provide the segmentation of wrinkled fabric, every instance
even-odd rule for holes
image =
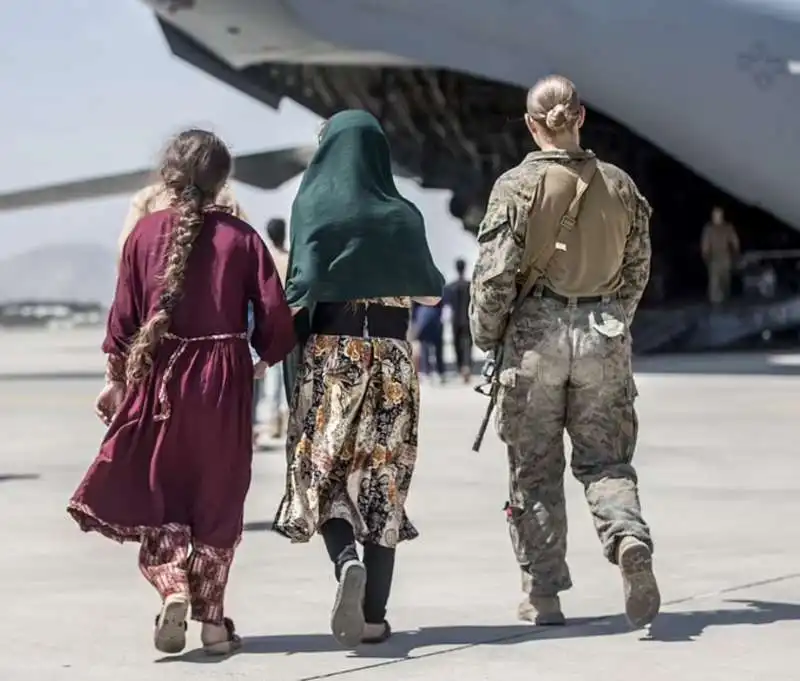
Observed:
[[[565,468],[564,433],[568,434],[572,444],[571,472],[582,485],[606,558],[614,562],[616,545],[622,536],[634,536],[652,546],[649,529],[642,517],[637,490],[637,476],[632,464],[638,430],[638,421],[634,405],[636,391],[631,369],[631,340],[621,305],[614,303],[568,307],[559,302],[533,296],[525,304],[524,312],[509,331],[504,348],[505,360],[500,375],[501,386],[496,415],[497,432],[508,449],[510,481],[508,517],[512,541],[520,566],[531,578],[535,594],[552,595],[571,586],[566,560],[567,525],[563,476]]]
[[[289,305],[302,310],[294,316],[298,345],[284,363],[284,380],[287,402],[291,402],[296,378],[303,359],[303,345],[309,335],[310,323],[316,303],[343,302],[392,297],[440,297],[445,279],[434,263],[426,237],[424,218],[416,206],[402,196],[394,185],[388,141],[377,120],[369,112],[350,110],[334,115],[326,125],[319,146],[304,175],[292,206],[288,271],[286,294]]]
[[[630,324],[648,281],[651,255],[649,235],[650,208],[628,176],[614,166],[600,161],[592,184],[602,182],[601,200],[584,202],[575,230],[591,230],[603,225],[621,234],[620,222],[594,220],[594,212],[608,206],[609,196],[615,195],[628,220],[619,258],[607,250],[607,273],[597,270],[588,278],[584,252],[570,260],[570,248],[581,240],[570,241],[554,269],[544,268],[554,275],[541,277],[507,329],[518,289],[530,271],[528,241],[532,224],[544,224],[535,212],[542,204],[543,179],[550,164],[581,165],[590,153],[537,152],[497,180],[479,234],[479,254],[474,268],[471,290],[470,324],[476,346],[488,351],[503,343],[502,364],[497,368],[500,387],[495,418],[497,431],[508,451],[509,491],[506,512],[512,544],[523,575],[523,588],[529,595],[554,596],[572,585],[566,558],[567,520],[564,497],[565,433],[572,443],[571,470],[582,485],[606,559],[614,563],[619,542],[625,535],[638,538],[652,548],[651,533],[641,514],[633,457],[638,433],[638,421],[634,405],[636,390],[632,374]],[[579,292],[581,297],[600,299],[591,303],[557,300],[546,296],[554,280],[569,281],[571,263],[581,272],[572,280],[617,282],[613,285]],[[575,187],[563,181],[557,203],[564,207],[574,196]],[[559,219],[560,210],[550,210],[552,220]],[[602,229],[594,238],[603,239]]]
[[[140,220],[149,214],[169,208],[175,197],[162,184],[152,184],[137,192],[131,200],[130,206],[118,242],[120,258],[127,239]],[[231,188],[226,184],[218,194],[215,204],[223,210],[242,220],[247,221],[247,217],[238,201],[234,197]]]
[[[226,213],[209,212],[193,246],[181,295],[172,314],[169,333],[154,350],[152,370],[142,382],[128,387],[124,400],[105,434],[99,452],[71,500],[68,510],[84,531],[93,530],[118,541],[136,541],[166,525],[190,528],[193,542],[222,549],[232,549],[240,538],[244,500],[250,484],[252,452],[252,401],[253,369],[245,329],[248,302],[253,304],[252,344],[260,358],[271,364],[279,362],[294,344],[291,315],[267,248],[251,226]],[[158,309],[162,288],[161,280],[174,214],[169,210],[154,213],[142,219],[124,246],[115,296],[110,310],[103,350],[122,366],[131,342],[141,325]]]
[[[531,222],[537,217],[532,213],[546,202],[542,196],[546,188],[543,183],[549,168],[554,165],[569,167],[577,174],[584,163],[595,156],[589,152],[573,153],[550,151],[530,153],[523,162],[500,177],[494,185],[478,235],[479,253],[473,270],[470,305],[470,325],[475,345],[487,352],[499,342],[518,289],[527,277],[531,263],[525,261],[527,241]],[[651,248],[649,232],[650,207],[628,175],[612,164],[597,160],[598,170],[587,193],[574,231],[597,232],[591,238],[575,244],[567,244],[564,252],[557,252],[547,267],[547,276],[575,287],[577,280],[570,280],[570,271],[585,268],[587,260],[599,253],[606,253],[608,273],[603,279],[614,284],[601,289],[569,290],[568,295],[585,296],[613,293],[623,306],[627,321],[631,322],[649,279]],[[628,220],[627,233],[619,259],[614,251],[605,251],[593,242],[603,243],[606,237],[600,228],[607,223],[593,220],[593,212],[606,208],[611,195],[616,196]],[[562,183],[547,191],[561,190],[566,195],[556,202],[564,208],[574,196],[575,184]],[[603,184],[603,189],[592,202],[595,183]],[[561,214],[559,210],[549,211],[552,221],[557,222]],[[542,226],[555,236],[555,224]]]
[[[418,533],[407,517],[405,507],[417,457],[419,406],[419,388],[409,342],[382,338],[365,339],[346,336],[312,335],[306,345],[291,409],[287,437],[288,470],[286,491],[273,524],[275,530],[296,542],[306,542],[329,520],[336,518],[347,520],[359,541],[391,548],[401,541],[415,538]]]
[[[349,110],[339,113],[331,118],[322,136],[319,146],[304,175],[291,211],[290,248],[286,294],[290,307],[302,307],[312,310],[317,302],[336,302],[398,296],[441,296],[445,280],[433,262],[426,236],[424,219],[417,207],[398,193],[392,173],[389,144],[377,120],[366,111]]]

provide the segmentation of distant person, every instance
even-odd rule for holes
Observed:
[[[716,206],[711,213],[711,220],[703,229],[701,240],[701,252],[706,265],[708,276],[708,301],[716,305],[722,303],[728,299],[730,295],[732,272],[740,253],[740,243],[734,226],[726,220],[722,209]]]
[[[291,266],[286,286],[287,301],[295,312],[296,327],[305,319],[309,333],[300,337],[299,364],[294,370],[287,358],[287,386],[292,396],[287,440],[288,468],[286,491],[273,525],[276,531],[296,542],[307,542],[317,533],[321,534],[338,584],[330,619],[332,635],[347,648],[386,640],[392,633],[386,617],[398,544],[419,534],[404,510],[416,463],[419,416],[419,388],[407,338],[411,299],[435,305],[442,293],[443,277],[433,263],[421,212],[398,192],[392,174],[389,144],[376,118],[364,111],[351,110],[335,114],[321,132],[320,145],[304,175],[291,213]]]
[[[125,242],[139,221],[144,217],[154,212],[168,208],[176,199],[172,191],[162,183],[154,183],[137,192],[132,199],[118,242],[119,258],[121,256]],[[240,205],[234,197],[230,188],[226,183],[214,199],[215,204],[236,217],[246,221],[247,218]]]
[[[241,645],[232,620],[224,615],[224,600],[230,567],[241,536],[245,498],[251,481],[252,445],[252,378],[282,359],[295,343],[292,320],[274,264],[265,243],[248,224],[213,205],[231,170],[231,156],[224,143],[208,131],[190,130],[179,134],[166,149],[160,168],[161,179],[174,198],[167,208],[142,217],[124,244],[116,288],[103,345],[107,358],[107,382],[96,401],[96,413],[109,426],[98,455],[69,503],[68,512],[84,531],[96,531],[117,542],[140,542],[139,568],[163,599],[155,624],[154,643],[159,652],[178,653],[186,646],[186,614],[202,623],[201,640],[208,654],[228,654]],[[244,312],[249,302],[253,304],[255,325],[251,340],[261,360],[254,368],[248,348]]]
[[[457,367],[465,383],[469,383],[472,373],[472,343],[469,325],[470,283],[466,276],[466,262],[460,258],[455,263],[457,278],[445,287],[443,302],[451,309],[451,324]]]
[[[432,306],[422,305],[414,305],[412,316],[414,329],[413,334],[420,346],[420,357],[419,362],[420,374],[426,379],[431,379],[434,373],[438,375],[441,383],[446,383],[446,370],[443,353],[443,323],[442,319],[443,303]]]
[[[267,374],[258,387],[259,397],[263,392],[265,382],[267,394],[271,426],[270,437],[277,439],[283,437],[286,414],[286,400],[283,377],[283,364],[279,363],[269,368]],[[270,251],[282,284],[285,284],[288,265],[288,251],[286,247],[286,240],[287,232],[285,219],[273,218],[267,223],[266,232]]]

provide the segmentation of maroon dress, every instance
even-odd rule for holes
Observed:
[[[244,501],[251,480],[253,367],[246,334],[248,302],[254,303],[255,328],[250,341],[258,355],[271,365],[280,362],[294,345],[293,323],[280,280],[266,245],[248,224],[224,212],[209,212],[188,261],[182,295],[173,312],[168,337],[162,340],[154,355],[153,369],[142,383],[129,388],[123,403],[110,425],[98,455],[70,502],[68,511],[85,532],[93,530],[118,541],[142,541],[151,536],[156,543],[143,564],[182,564],[179,554],[188,549],[186,543],[232,552],[241,537]],[[160,282],[174,212],[166,209],[142,218],[125,244],[103,351],[120,364],[135,333],[156,308],[162,288]],[[172,541],[175,555],[156,556],[159,540],[163,548]]]

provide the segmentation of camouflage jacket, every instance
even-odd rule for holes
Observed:
[[[570,153],[563,151],[542,151],[530,153],[521,163],[498,178],[491,192],[486,212],[478,233],[479,252],[474,268],[471,286],[470,325],[474,342],[480,350],[489,351],[501,341],[509,314],[517,294],[519,273],[527,264],[522,262],[528,226],[528,217],[536,197],[536,192],[547,167],[553,163],[580,164],[595,156],[592,152]],[[630,230],[625,244],[621,274],[621,285],[616,294],[625,311],[628,321],[632,320],[649,278],[651,254],[649,222],[652,211],[649,204],[626,173],[612,164],[598,161],[598,175],[613,188],[630,217]]]

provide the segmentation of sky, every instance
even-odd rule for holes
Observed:
[[[150,11],[138,0],[28,0],[4,3],[0,12],[0,78],[4,91],[0,120],[4,163],[0,164],[0,192],[143,168],[153,167],[166,138],[190,125],[209,128],[221,136],[236,154],[313,143],[318,117],[286,99],[277,113],[172,56]],[[59,243],[97,243],[114,247],[128,206],[129,196],[0,214],[0,259],[44,245]],[[400,180],[398,186],[427,216],[429,245],[438,264],[449,279],[455,257],[464,256],[471,263],[475,253],[475,242],[447,212],[448,194],[421,190],[411,182]],[[236,194],[257,229],[273,216],[288,216],[298,180],[270,193],[236,184]]]

